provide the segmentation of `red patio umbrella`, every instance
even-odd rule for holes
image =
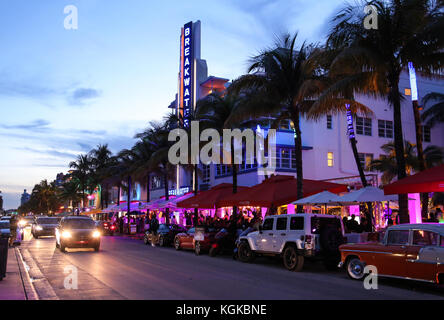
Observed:
[[[265,180],[261,183],[246,190],[222,199],[218,204],[219,207],[240,206],[250,206],[271,207],[271,205],[277,206],[285,205],[297,200],[297,181],[293,176],[277,175]],[[303,185],[304,197],[305,197],[324,191],[329,191],[333,193],[347,192],[347,186],[345,185],[321,181],[303,179]]]
[[[440,165],[407,177],[390,184],[384,187],[384,192],[386,195],[395,194],[419,193],[438,192],[444,192],[444,165]]]
[[[219,207],[217,204],[222,199],[228,196],[233,194],[232,192],[233,188],[232,184],[228,183],[223,183],[213,187],[209,190],[201,192],[197,195],[179,202],[177,203],[177,207],[186,208],[190,208],[213,209]],[[237,188],[239,192],[249,189],[248,187],[238,186]]]

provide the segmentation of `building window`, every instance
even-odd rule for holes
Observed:
[[[217,164],[219,165],[216,165],[216,177],[231,175],[232,174],[232,170],[231,166],[221,164]]]
[[[372,121],[370,118],[356,117],[356,133],[360,135],[372,136]]]
[[[409,88],[405,88],[405,95],[407,96],[411,96],[411,89]]]
[[[359,153],[358,154],[359,160],[362,167],[364,171],[369,171],[369,167],[371,163],[373,160],[373,154]]]
[[[327,163],[328,167],[333,167],[334,161],[334,157],[333,152],[328,152],[327,155]]]
[[[276,147],[276,168],[287,169],[296,169],[296,156],[295,149],[278,147],[277,149]]]
[[[209,183],[210,181],[210,165],[203,165],[201,166],[202,174],[202,183]]]
[[[388,138],[393,138],[393,122],[391,121],[382,120],[378,120],[378,133],[379,137]]]
[[[431,128],[428,126],[423,126],[422,130],[423,136],[423,141],[426,142],[431,142]]]
[[[151,179],[151,187],[153,190],[163,188],[164,186],[163,179],[162,179],[157,176],[153,176]]]
[[[327,115],[327,129],[332,129],[332,117],[331,115]]]

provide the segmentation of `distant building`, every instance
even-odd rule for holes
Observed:
[[[0,192],[0,214],[3,210],[3,199],[1,194],[1,190]]]
[[[22,205],[29,201],[30,197],[30,194],[28,194],[26,189],[24,189],[24,193],[21,196],[21,205]]]

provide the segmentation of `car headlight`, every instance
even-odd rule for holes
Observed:
[[[64,238],[70,238],[71,237],[71,233],[68,231],[63,231],[61,236]]]
[[[19,226],[22,227],[24,227],[26,225],[26,221],[24,220],[20,220],[19,222]]]
[[[97,238],[101,236],[100,232],[96,230],[96,231],[93,232],[92,236],[95,238]]]
[[[40,231],[44,230],[43,229],[41,226],[37,226],[36,225],[35,230]]]

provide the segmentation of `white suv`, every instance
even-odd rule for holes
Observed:
[[[318,214],[290,214],[284,215],[266,216],[260,230],[239,238],[238,247],[238,252],[239,260],[246,262],[250,262],[258,255],[278,256],[282,257],[284,265],[288,270],[295,271],[301,271],[303,267],[305,258],[322,259],[325,265],[328,269],[332,269],[336,268],[340,260],[339,245],[345,243],[343,224],[341,218],[337,216]]]

